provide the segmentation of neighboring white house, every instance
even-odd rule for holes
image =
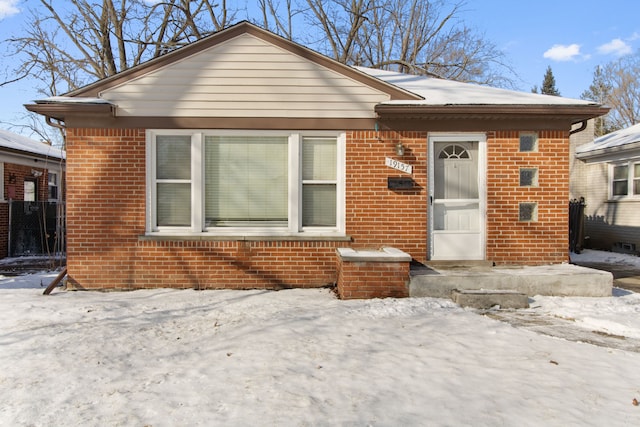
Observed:
[[[576,148],[576,161],[572,172],[572,197],[584,197],[586,202],[585,215],[585,233],[587,247],[632,253],[640,253],[640,123],[628,128],[610,133]]]

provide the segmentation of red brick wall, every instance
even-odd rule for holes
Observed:
[[[4,163],[4,181],[5,185],[4,192],[4,196],[5,200],[9,200],[9,188],[13,188],[15,196],[10,199],[17,200],[24,200],[24,184],[25,178],[32,178],[32,170],[42,172],[41,176],[37,178],[37,186],[38,188],[37,201],[44,201],[48,200],[48,180],[46,170],[38,167],[32,167],[8,163]]]
[[[352,247],[358,249],[377,249],[383,246],[391,246],[411,254],[413,258],[421,262],[426,261],[427,251],[427,226],[426,201],[428,193],[426,168],[427,162],[427,141],[426,132],[363,131],[347,133],[346,174],[346,233],[354,238]],[[385,165],[385,157],[391,157],[413,166],[413,173],[412,177],[415,182],[415,190],[388,190],[387,185],[387,177],[410,177]],[[395,155],[394,146],[401,141],[405,147],[405,155],[401,158]]]
[[[406,252],[423,263],[427,256],[427,132],[348,132],[346,152],[346,231],[353,242],[329,241],[161,241],[141,239],[145,231],[145,133],[143,129],[67,129],[67,228],[68,244],[67,263],[71,285],[76,287],[128,289],[154,287],[202,288],[273,288],[322,286],[337,282],[337,265],[336,248],[350,246],[357,249],[377,249],[383,246],[393,246]],[[568,138],[566,133],[541,133],[539,153],[518,153],[518,132],[497,132],[488,134],[488,179],[487,258],[501,264],[537,264],[566,261],[567,255]],[[406,154],[400,160],[413,166],[414,190],[394,191],[387,189],[387,176],[409,176],[385,166],[385,157],[394,157],[393,146],[400,141],[406,146]],[[518,223],[518,205],[519,201],[538,201],[539,222],[534,223]],[[519,188],[519,166],[539,168],[539,188]]]
[[[493,132],[488,134],[487,160],[487,259],[500,264],[522,264],[535,265],[568,262],[568,212],[569,190],[569,132],[555,131],[544,131],[539,133],[538,152],[519,152],[519,132]],[[538,222],[519,222],[519,202],[538,202]],[[519,182],[519,168],[538,168],[538,187],[520,187]]]
[[[261,288],[316,287],[336,283],[336,271],[335,249],[349,242],[235,241],[160,241],[139,239],[145,231],[145,130],[67,129],[67,155],[69,160],[67,170],[67,265],[70,285],[80,288],[128,289],[162,287],[193,288]]]

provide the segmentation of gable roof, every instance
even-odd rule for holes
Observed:
[[[591,142],[583,145],[576,149],[576,156],[580,159],[594,158],[618,153],[621,154],[640,149],[640,122],[638,124],[612,132],[595,139]]]
[[[15,133],[0,129],[0,149],[3,151],[17,154],[30,155],[41,158],[65,159],[66,155],[64,151],[45,143],[36,141],[34,140]]]
[[[320,65],[337,71],[357,81],[387,93],[394,99],[415,99],[416,95],[397,86],[370,77],[326,56],[263,29],[247,21],[243,21],[197,41],[139,65],[76,90],[72,91],[65,95],[69,97],[95,97],[99,98],[101,93],[109,89],[151,72],[194,56],[205,50],[218,46],[241,35],[247,34],[290,52],[300,57]]]
[[[71,92],[62,97],[48,98],[26,106],[28,110],[62,121],[74,127],[176,127],[261,128],[356,129],[369,128],[377,121],[413,121],[412,126],[424,126],[415,123],[415,119],[436,121],[444,129],[462,119],[487,120],[510,120],[509,128],[527,127],[533,129],[549,125],[548,129],[568,129],[571,125],[606,113],[609,109],[588,101],[519,92],[433,78],[345,65],[247,22],[242,22],[201,40],[135,67]],[[224,74],[219,65],[229,56],[242,57],[233,50],[242,47],[242,39],[261,40],[261,48],[298,58],[297,66],[310,66],[304,81],[296,74],[280,76],[267,69],[261,77],[251,63],[242,58],[234,63],[235,68]],[[244,71],[252,72],[247,87],[238,81],[234,92],[219,92],[233,73],[242,75]],[[306,101],[298,92],[314,79],[317,87],[314,96],[324,99],[325,104]],[[362,92],[342,94],[333,85],[340,81],[351,81]],[[162,81],[180,81],[182,88],[172,89],[175,94],[171,99],[163,90]],[[289,89],[280,94],[264,88],[284,86],[283,81],[288,81]],[[289,107],[285,93],[299,99]],[[203,76],[210,80],[203,86],[195,87]],[[184,76],[179,72],[187,62],[191,64]],[[154,97],[164,93],[164,106]],[[467,121],[466,126],[478,128],[478,122]],[[145,92],[133,93],[137,84]],[[283,74],[291,71],[283,66],[279,69]],[[193,65],[199,60],[200,68]],[[233,48],[225,50],[225,44]]]

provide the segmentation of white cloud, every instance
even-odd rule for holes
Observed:
[[[21,11],[17,7],[18,0],[0,0],[0,19],[19,13]]]
[[[602,45],[597,48],[598,53],[605,54],[613,54],[617,56],[620,56],[632,53],[632,47],[624,41],[618,38],[616,38],[609,42]]]
[[[576,44],[566,45],[555,44],[551,48],[544,52],[543,57],[557,61],[568,61],[573,60],[580,56],[580,45]]]

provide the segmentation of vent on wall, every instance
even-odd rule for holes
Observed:
[[[636,252],[636,244],[632,243],[622,242],[617,242],[613,245],[612,252],[625,253],[635,254]]]

